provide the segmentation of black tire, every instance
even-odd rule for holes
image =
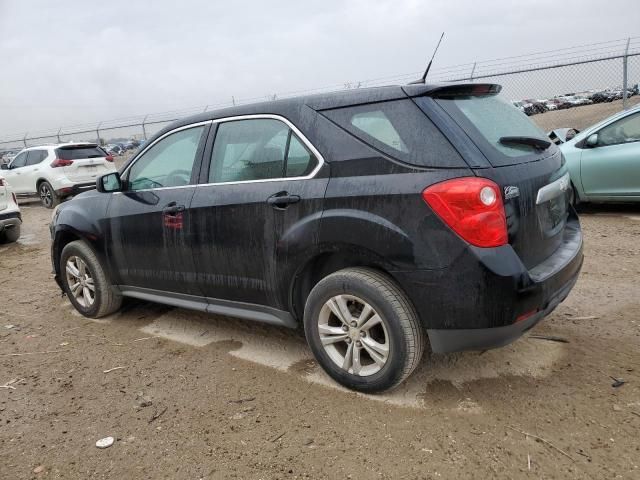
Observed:
[[[60,259],[60,266],[61,278],[65,292],[75,309],[83,315],[90,318],[99,318],[116,312],[120,307],[122,303],[122,297],[113,286],[106,272],[100,263],[95,253],[89,245],[82,241],[75,241],[66,245],[63,250]],[[93,279],[94,293],[93,302],[87,305],[83,305],[79,299],[72,293],[67,272],[67,261],[72,257],[76,257],[85,263],[89,276]]]
[[[52,209],[56,207],[60,202],[60,198],[52,187],[48,182],[44,181],[38,185],[38,194],[40,198],[42,204],[45,208]]]
[[[21,233],[21,228],[19,224],[8,229],[4,230],[2,234],[5,242],[10,243],[16,242],[20,237]]]
[[[570,196],[569,200],[571,205],[572,205],[575,209],[580,202],[579,197],[580,196],[578,196],[574,185],[571,182],[570,189],[571,187],[570,193],[569,191]]]
[[[348,268],[334,273],[321,280],[312,290],[307,300],[304,315],[304,325],[306,338],[315,357],[322,368],[336,381],[346,387],[358,391],[372,393],[388,390],[400,384],[410,375],[419,363],[423,353],[425,342],[423,328],[411,303],[405,294],[393,280],[383,273],[369,268]],[[356,297],[369,304],[382,320],[384,325],[388,352],[386,363],[375,373],[365,376],[357,375],[346,370],[334,361],[323,345],[319,331],[319,320],[326,302],[338,295],[346,295]],[[334,342],[344,348],[342,342]],[[350,329],[344,336],[351,335]],[[350,343],[355,340],[345,340]],[[345,356],[349,354],[346,349]]]

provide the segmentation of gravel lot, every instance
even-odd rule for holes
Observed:
[[[23,236],[17,244],[0,246],[0,418],[0,478],[241,478],[245,479],[298,478],[426,478],[640,478],[640,283],[640,209],[620,207],[591,208],[582,212],[586,258],[582,276],[569,299],[527,337],[508,347],[490,352],[442,356],[428,355],[409,382],[386,396],[362,396],[336,387],[315,365],[300,333],[140,302],[128,302],[123,313],[95,322],[76,315],[52,280],[47,226],[51,213],[34,204],[24,204]],[[95,448],[97,439],[114,436],[114,445],[104,450]],[[566,343],[537,338],[533,335],[561,337]],[[614,389],[612,377],[628,382]]]

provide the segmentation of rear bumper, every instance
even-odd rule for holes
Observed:
[[[528,271],[509,245],[492,249],[470,248],[453,264],[445,269],[429,271],[393,272],[394,276],[413,302],[427,332],[434,352],[442,353],[466,350],[483,350],[503,346],[515,340],[553,311],[569,294],[576,282],[583,263],[583,240],[578,220],[574,219],[567,224],[562,245],[553,255],[536,267]]]
[[[0,232],[6,229],[9,229],[21,225],[22,221],[20,212],[11,212],[9,213],[4,213],[0,214]]]
[[[72,196],[77,195],[83,192],[91,190],[96,188],[96,182],[90,182],[86,183],[75,184],[63,187],[56,190],[56,194],[63,197],[66,196]]]
[[[554,297],[550,299],[546,307],[542,310],[520,322],[500,327],[469,329],[427,329],[432,350],[436,353],[446,353],[470,350],[486,350],[501,347],[509,344],[516,340],[547,316],[567,297],[578,279],[577,273]]]

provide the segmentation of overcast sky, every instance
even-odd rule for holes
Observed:
[[[549,0],[527,1],[426,0],[215,1],[211,0],[95,1],[0,0],[0,136],[120,117],[230,101],[232,95],[243,98],[307,89],[422,70],[442,30],[447,32],[433,68],[639,35],[640,12],[636,0]]]

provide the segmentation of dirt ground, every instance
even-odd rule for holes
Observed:
[[[52,280],[47,226],[51,213],[34,204],[23,205],[23,235],[19,243],[0,247],[0,479],[48,478],[312,479],[567,478],[640,478],[640,242],[640,208],[616,207],[583,210],[586,256],[582,277],[567,301],[529,335],[508,347],[487,352],[443,356],[427,355],[407,384],[384,396],[362,396],[337,387],[316,367],[302,337],[297,332],[145,303],[129,302],[122,313],[94,322],[76,315]],[[109,435],[116,438],[112,447],[98,450],[96,441]],[[566,343],[537,338],[533,335],[561,337]],[[613,377],[628,382],[613,388]]]

